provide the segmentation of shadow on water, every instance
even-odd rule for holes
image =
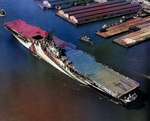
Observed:
[[[115,66],[119,68],[119,70],[123,70],[121,72],[123,71],[127,73],[127,74],[131,74],[139,77],[142,78],[150,79],[150,76],[145,74],[140,73],[130,70],[127,69],[123,67],[116,64],[114,64]]]

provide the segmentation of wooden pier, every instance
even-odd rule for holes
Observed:
[[[68,9],[59,10],[56,14],[57,15],[63,18],[76,25],[81,24],[87,23],[104,19],[106,19],[118,16],[122,16],[122,15],[134,13],[139,11],[140,8],[141,10],[141,6],[138,4],[130,4],[130,2],[126,2],[125,0],[121,0],[119,1],[115,1],[100,3],[93,4],[85,6],[81,6]]]
[[[97,31],[96,34],[106,38],[109,37],[122,33],[128,31],[130,28],[145,24],[150,22],[150,16],[143,18],[139,17],[135,19],[132,19],[122,23],[113,23],[115,24],[107,28],[105,32],[103,32]]]

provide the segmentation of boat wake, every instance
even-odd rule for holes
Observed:
[[[108,101],[110,101],[118,105],[121,103],[115,101],[111,99]]]
[[[114,99],[109,99],[108,97],[104,96],[99,98],[101,100],[105,100],[109,102],[112,102],[118,105],[121,104],[119,102],[112,100]]]

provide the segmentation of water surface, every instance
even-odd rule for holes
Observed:
[[[0,17],[0,98],[0,120],[3,121],[150,121],[150,101],[148,100],[144,103],[138,103],[138,105],[134,105],[134,108],[130,110],[113,102],[101,93],[70,78],[42,60],[36,57],[15,39],[9,31],[4,28],[4,23],[20,19],[22,19],[28,23],[39,27],[47,31],[51,30],[54,35],[63,40],[75,44],[77,48],[94,56],[98,62],[105,64],[122,74],[131,78],[140,83],[140,87],[139,90],[145,94],[150,94],[150,80],[147,78],[150,74],[150,40],[127,49],[111,41],[121,35],[105,39],[99,36],[95,35],[95,31],[101,28],[102,24],[108,24],[120,19],[118,18],[120,17],[111,19],[99,21],[92,23],[85,24],[80,26],[76,26],[55,15],[55,10],[42,10],[38,5],[39,1],[33,0],[6,0],[1,0],[0,5],[7,13],[5,17]],[[78,40],[78,37],[86,33],[96,45],[92,46]],[[145,95],[139,97],[142,101]]]

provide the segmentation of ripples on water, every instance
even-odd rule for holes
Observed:
[[[76,81],[68,77],[53,67],[42,60],[36,57],[16,40],[9,31],[4,28],[3,23],[20,19],[24,19],[27,23],[38,26],[46,31],[51,30],[53,34],[64,41],[73,43],[80,49],[93,55],[98,62],[105,64],[117,71],[139,82],[141,86],[139,89],[149,94],[150,81],[145,75],[150,76],[150,68],[149,64],[150,60],[150,42],[148,41],[128,49],[111,42],[115,37],[110,38],[105,40],[105,39],[94,34],[94,31],[100,29],[101,26],[106,23],[112,23],[120,18],[115,18],[83,25],[79,26],[75,26],[55,15],[55,10],[42,10],[38,5],[39,1],[34,0],[10,0],[12,1],[1,0],[0,5],[7,13],[5,17],[0,17],[0,98],[0,120],[3,121],[128,121],[148,121],[148,116],[150,108],[149,100],[145,104],[146,106],[138,110],[133,109],[129,110],[121,105],[117,105],[108,98],[95,90]],[[92,46],[79,41],[78,38],[82,34],[87,34],[96,44]]]

